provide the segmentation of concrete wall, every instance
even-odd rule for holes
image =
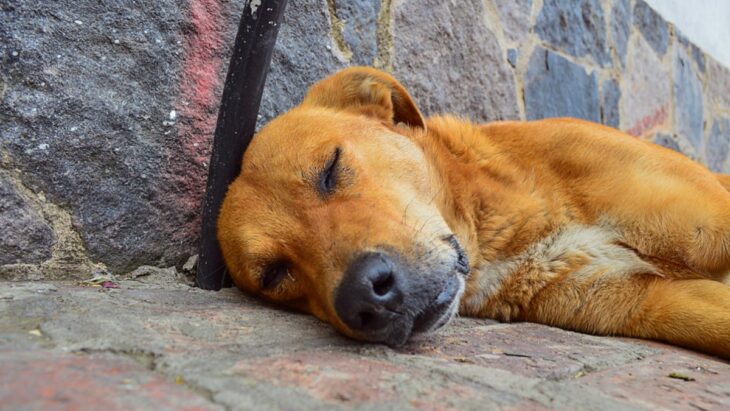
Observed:
[[[223,79],[242,6],[241,1],[203,0],[118,1],[62,0],[51,3],[22,0],[0,5],[0,261],[0,279],[88,277],[94,269],[125,273],[141,265],[180,266],[197,250],[200,202],[207,173],[207,161]],[[480,121],[575,116],[615,126],[640,138],[679,150],[718,171],[730,171],[727,146],[730,139],[730,71],[697,47],[641,0],[291,0],[273,59],[262,107],[262,123],[299,102],[308,85],[336,69],[352,64],[368,64],[391,71],[411,90],[424,113],[454,112]]]

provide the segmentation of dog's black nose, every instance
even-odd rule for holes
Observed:
[[[362,254],[351,262],[336,292],[334,307],[338,316],[350,329],[367,334],[376,334],[382,331],[388,331],[388,326],[393,326],[393,321],[399,317],[403,300],[404,278],[398,271],[393,261],[386,254],[375,252]]]

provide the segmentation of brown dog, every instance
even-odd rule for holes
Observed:
[[[369,68],[348,68],[312,86],[301,105],[272,121],[257,134],[244,156],[241,174],[231,185],[218,220],[219,240],[230,272],[238,287],[273,301],[310,312],[352,338],[401,345],[414,333],[433,331],[447,323],[457,313],[506,321],[531,321],[587,333],[656,339],[730,358],[730,287],[724,284],[730,264],[730,177],[716,174],[677,153],[594,123],[570,119],[476,124],[450,117],[424,119],[404,87],[388,74]]]

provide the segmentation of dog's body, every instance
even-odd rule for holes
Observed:
[[[244,157],[241,175],[231,186],[219,218],[219,238],[229,270],[239,287],[314,314],[352,337],[401,345],[412,333],[429,331],[447,323],[455,313],[507,321],[531,321],[588,333],[656,339],[730,358],[730,287],[724,284],[730,266],[730,177],[714,174],[678,153],[644,142],[613,129],[584,121],[563,119],[478,125],[446,116],[424,120],[404,88],[390,76],[372,69],[350,68],[326,79],[311,88],[302,105],[271,122],[256,136]]]

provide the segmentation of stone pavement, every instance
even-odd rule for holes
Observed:
[[[718,410],[730,408],[730,363],[664,345],[627,339],[591,337],[533,324],[498,324],[487,320],[461,319],[436,334],[423,337],[398,350],[378,345],[367,345],[347,340],[314,318],[269,307],[232,289],[212,293],[174,282],[163,285],[121,280],[119,289],[83,287],[71,282],[0,282],[0,410],[55,410],[64,409],[119,410],[145,409],[158,410],[271,410],[354,409],[379,410],[557,409],[561,410],[676,409]]]

